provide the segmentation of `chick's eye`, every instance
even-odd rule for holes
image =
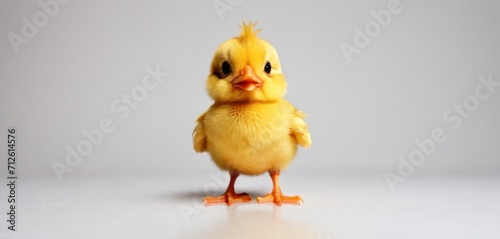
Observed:
[[[271,65],[269,61],[267,62],[266,63],[264,67],[264,71],[268,74],[270,74],[272,66],[271,68]]]
[[[226,76],[231,73],[232,69],[231,71],[231,67],[230,64],[226,61],[225,60],[222,64],[221,68],[222,72],[223,75]]]

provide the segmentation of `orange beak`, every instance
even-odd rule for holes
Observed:
[[[246,65],[240,73],[240,76],[231,82],[234,88],[235,87],[242,89],[246,91],[251,91],[255,89],[256,88],[261,86],[263,82],[256,76],[251,66],[247,65]]]

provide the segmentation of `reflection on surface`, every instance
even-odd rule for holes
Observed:
[[[196,231],[191,231],[188,226],[183,238],[281,238],[321,238],[311,227],[296,220],[286,219],[282,214],[282,210],[287,213],[288,205],[284,208],[272,205],[240,204],[235,204],[230,207],[224,206],[210,207],[209,210],[203,210],[203,215],[192,222],[191,228],[196,228]],[[221,215],[225,209],[227,215]]]

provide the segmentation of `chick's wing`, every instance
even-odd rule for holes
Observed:
[[[307,116],[304,112],[297,110],[295,110],[294,115],[292,119],[291,130],[292,134],[295,138],[298,144],[299,145],[305,148],[309,148],[312,142],[311,140],[311,136],[308,129],[307,125],[303,119],[307,117]]]
[[[193,132],[192,136],[193,140],[193,145],[195,152],[199,152],[198,153],[207,151],[206,150],[206,140],[207,138],[203,121],[206,113],[204,113],[200,116],[199,116],[197,120],[196,119],[197,124],[194,129]]]

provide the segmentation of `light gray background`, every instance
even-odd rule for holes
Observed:
[[[277,48],[288,84],[287,99],[310,116],[307,120],[313,139],[312,148],[301,150],[295,160],[283,174],[301,177],[311,177],[320,173],[331,175],[372,175],[384,185],[383,172],[388,171],[397,172],[399,154],[406,157],[417,148],[412,141],[430,137],[433,128],[442,128],[448,137],[423,164],[415,168],[414,175],[471,175],[498,174],[500,170],[500,87],[488,99],[480,102],[479,108],[455,131],[443,119],[443,113],[455,104],[462,104],[465,98],[474,94],[480,76],[492,75],[494,81],[500,82],[500,14],[500,3],[496,1],[401,1],[402,12],[393,16],[390,23],[348,64],[338,45],[342,42],[353,44],[354,29],[374,20],[369,11],[387,9],[387,1],[253,1],[243,0],[220,18],[211,1],[86,1],[74,0],[61,6],[55,17],[15,53],[7,37],[9,31],[21,35],[22,17],[30,19],[40,8],[36,1],[8,1],[0,2],[0,137],[5,140],[7,126],[18,126],[19,150],[18,173],[24,177],[45,176],[47,185],[59,185],[51,165],[54,161],[64,163],[66,145],[72,147],[85,138],[80,131],[97,127],[101,119],[110,118],[116,127],[72,173],[65,174],[63,183],[95,176],[116,177],[160,177],[174,174],[179,179],[201,175],[209,179],[208,173],[217,171],[206,154],[196,154],[192,149],[191,135],[195,119],[209,107],[211,102],[204,89],[209,66],[215,48],[224,41],[239,34],[239,25],[243,19],[257,21],[261,36]],[[170,74],[124,121],[109,109],[112,102],[141,83],[147,66],[157,66]],[[6,152],[5,143],[0,143],[1,152]],[[271,182],[265,177],[260,182],[267,185]],[[6,170],[0,170],[3,179]]]
[[[351,64],[347,63],[339,47],[342,41],[353,45],[354,27],[362,27],[374,18],[368,12],[385,9],[388,1],[347,3],[343,2],[275,2],[243,1],[220,20],[211,2],[187,1],[172,2],[160,1],[132,2],[72,1],[61,7],[57,15],[15,54],[6,36],[8,32],[20,33],[23,15],[29,18],[40,9],[35,1],[3,1],[1,11],[1,99],[2,129],[14,125],[18,127],[22,147],[20,165],[23,174],[52,174],[51,161],[64,161],[66,145],[73,147],[84,138],[80,130],[98,127],[99,120],[105,117],[112,119],[116,127],[76,170],[75,174],[153,173],[158,174],[174,171],[206,170],[211,167],[207,156],[193,153],[191,144],[192,122],[212,104],[204,88],[210,62],[215,48],[224,41],[239,34],[238,24],[244,19],[254,19],[262,30],[260,36],[273,44],[278,50],[289,86],[286,98],[311,116],[308,121],[313,138],[313,148],[300,152],[290,170],[305,171],[352,172],[381,171],[397,167],[397,155],[407,156],[415,147],[413,139],[429,137],[433,128],[440,127],[447,130],[449,138],[417,171],[498,171],[500,167],[500,92],[493,93],[491,98],[481,102],[478,110],[455,131],[441,117],[454,103],[462,103],[465,97],[473,94],[478,76],[491,74],[499,82],[500,39],[498,3],[494,1],[438,1],[401,1],[402,10],[360,54],[353,54]],[[147,65],[157,66],[170,73],[168,79],[122,121],[110,109],[111,102],[141,83]]]

